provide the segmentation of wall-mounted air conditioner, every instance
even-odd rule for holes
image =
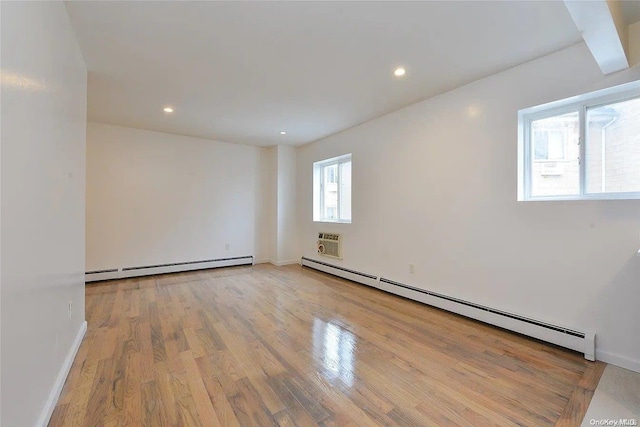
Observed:
[[[340,259],[342,259],[341,236],[338,234],[328,233],[324,233],[320,232],[318,236],[317,248],[318,254],[329,257]]]

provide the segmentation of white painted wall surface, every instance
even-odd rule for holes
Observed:
[[[265,147],[260,150],[257,199],[259,216],[256,236],[257,246],[255,263],[261,263],[270,262],[275,259],[275,255],[277,251],[276,222],[276,199],[275,195],[277,190],[276,174],[277,170],[276,147]]]
[[[296,212],[297,208],[296,203],[296,152],[294,148],[290,146],[278,145],[277,150],[277,253],[276,264],[281,265],[299,262],[299,256],[297,251],[296,220]]]
[[[1,391],[2,389],[1,385],[2,371],[2,349],[1,342],[2,320],[1,310],[2,306],[2,272],[1,261],[2,257],[1,252],[2,230],[1,207],[2,189],[1,191],[2,183],[1,175],[2,143],[2,111],[1,92],[0,94],[0,427],[2,424],[2,395]],[[3,85],[1,82],[2,76],[2,57],[0,53],[0,93]],[[1,28],[0,29],[0,52],[1,52],[2,37]],[[2,19],[2,8],[0,4],[0,26]]]
[[[640,259],[635,256],[640,244],[640,201],[517,202],[517,110],[614,85],[640,78],[638,67],[604,77],[583,43],[494,75],[297,149],[299,248],[304,256],[328,261],[316,255],[317,231],[343,233],[344,260],[331,262],[492,307],[580,330],[594,330],[597,334],[597,357],[640,371]],[[312,162],[353,152],[353,224],[313,223],[312,218]],[[415,274],[409,274],[409,264],[415,264]]]
[[[262,220],[259,226],[259,232],[262,237],[264,258],[257,258],[257,262],[269,262],[275,265],[282,265],[300,262],[297,247],[296,223],[297,219],[296,193],[297,189],[296,176],[296,149],[290,146],[277,145],[263,149],[260,161],[260,167],[262,183],[259,188],[262,193],[259,197],[262,205]]]
[[[277,195],[278,187],[278,146],[264,147],[261,159],[261,166],[263,181],[261,187],[263,193],[261,198],[263,207],[262,210],[263,219],[261,235],[266,237],[264,247],[263,258],[258,258],[257,262],[269,262],[275,264],[277,263],[278,245]]]
[[[2,372],[2,349],[1,342],[2,320],[1,310],[2,308],[2,272],[1,261],[2,257],[1,252],[2,230],[1,207],[0,208],[0,427],[2,424],[2,394],[1,392],[2,388],[1,384]],[[2,192],[1,188],[2,186],[1,172],[2,146],[2,111],[1,92],[0,94],[0,206],[1,206]],[[0,92],[3,85],[1,82],[2,74],[2,57],[0,53]],[[2,19],[2,8],[0,4],[0,26]],[[0,30],[0,51],[1,53],[2,35]]]
[[[263,247],[256,226],[262,221],[263,207],[260,203],[261,177],[264,173],[259,164],[263,148],[232,144],[90,122],[87,129],[87,271],[253,255],[259,260],[266,256],[255,251]]]
[[[84,321],[85,199],[86,70],[63,2],[1,2],[1,96],[2,100],[1,123],[1,270],[2,299],[1,303],[2,367],[2,425],[9,427],[34,426],[42,414],[63,364]],[[68,316],[68,301],[73,301],[73,317]]]

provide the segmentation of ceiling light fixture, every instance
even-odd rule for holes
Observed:
[[[280,131],[281,136],[282,135],[286,135],[286,131]]]
[[[393,73],[396,77],[400,77],[405,75],[406,71],[404,68],[400,67],[399,67],[395,69]]]
[[[166,107],[162,110],[167,113],[172,113],[174,111],[173,108],[169,107]]]

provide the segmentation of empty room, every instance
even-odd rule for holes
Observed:
[[[635,426],[640,420],[640,1],[635,0],[539,1],[0,1],[0,424],[5,427],[114,426]]]

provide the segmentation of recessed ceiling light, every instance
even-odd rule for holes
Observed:
[[[400,77],[404,75],[405,75],[406,71],[404,68],[400,67],[399,67],[394,70],[394,74],[396,77]]]
[[[169,107],[166,107],[162,110],[167,113],[172,113],[174,111],[173,108]]]
[[[282,135],[286,135],[286,131],[280,131],[281,136]]]

